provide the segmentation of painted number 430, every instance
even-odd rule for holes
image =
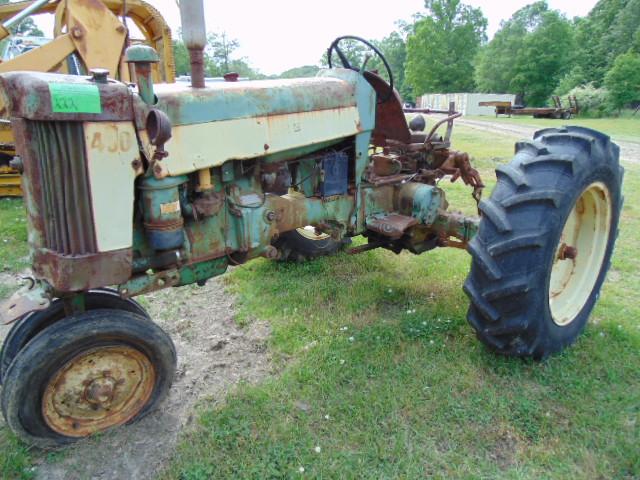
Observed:
[[[104,123],[106,124],[94,124],[90,138],[90,148],[99,152],[118,153],[125,153],[130,151],[134,145],[134,140],[129,124],[125,128],[121,128],[117,125]]]

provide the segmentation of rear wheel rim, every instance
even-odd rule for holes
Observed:
[[[601,182],[594,182],[585,189],[576,202],[565,223],[554,257],[549,286],[549,305],[554,323],[562,327],[567,326],[575,320],[590,298],[601,272],[609,240],[612,211],[611,196],[607,187]]]
[[[325,240],[331,237],[330,235],[322,233],[318,234],[316,231],[315,227],[311,226],[304,226],[306,227],[296,229],[296,232],[305,238],[309,240],[318,241]]]
[[[156,372],[149,358],[140,351],[125,345],[104,346],[87,350],[75,356],[54,374],[46,386],[42,401],[42,413],[45,421],[50,428],[59,434],[70,437],[83,437],[129,421],[142,411],[151,397],[156,379]]]

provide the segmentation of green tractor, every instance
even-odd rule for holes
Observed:
[[[339,251],[351,236],[364,236],[368,243],[351,249],[353,253],[374,248],[421,253],[443,247],[465,248],[471,255],[471,271],[463,287],[470,299],[468,319],[479,339],[497,354],[542,359],[570,345],[582,331],[595,304],[608,269],[618,229],[623,171],[618,162],[619,148],[604,134],[577,126],[538,131],[532,140],[518,143],[513,161],[497,169],[497,184],[490,198],[480,199],[483,184],[467,154],[450,149],[451,128],[458,114],[451,110],[425,134],[416,121],[408,125],[387,61],[376,48],[360,38],[387,69],[386,77],[352,64],[344,53],[345,36],[334,41],[328,50],[329,66],[314,78],[280,80],[205,82],[202,63],[205,34],[202,0],[182,0],[183,34],[191,55],[192,84],[154,84],[150,73],[158,57],[150,47],[131,46],[126,55],[136,73],[136,87],[107,78],[106,71],[96,70],[88,77],[22,72],[2,74],[0,81],[16,138],[18,157],[12,162],[22,170],[34,279],[0,308],[2,322],[16,321],[1,350],[2,411],[9,427],[24,441],[44,447],[68,443],[100,431],[138,420],[158,406],[171,386],[177,362],[173,342],[132,298],[152,291],[204,282],[256,257],[299,260]],[[452,213],[438,181],[448,176],[466,182],[478,202],[479,218]]]

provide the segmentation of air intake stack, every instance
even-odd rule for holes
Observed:
[[[204,51],[206,44],[206,28],[204,16],[204,11],[203,0],[179,0],[182,25],[182,34],[183,40],[190,54],[191,72],[191,82],[193,88],[205,88],[204,56]]]

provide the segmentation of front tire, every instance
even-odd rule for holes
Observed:
[[[8,369],[2,393],[2,409],[6,422],[13,432],[25,442],[44,448],[70,443],[86,436],[117,426],[137,421],[153,410],[165,397],[174,378],[176,363],[175,348],[169,336],[153,322],[137,314],[120,310],[94,310],[60,320],[39,333],[18,354]]]
[[[497,169],[498,182],[490,198],[480,204],[482,218],[477,236],[468,244],[473,263],[464,288],[471,302],[467,316],[479,339],[492,350],[505,355],[542,359],[572,344],[584,328],[597,299],[608,269],[616,238],[622,201],[621,190],[623,170],[619,165],[619,148],[603,134],[580,126],[542,130],[536,133],[533,141],[516,144],[516,155],[510,164]]]
[[[0,356],[0,383],[1,385],[11,363],[20,350],[34,337],[41,331],[65,317],[64,302],[60,299],[56,299],[47,309],[31,313],[17,320],[5,338]],[[121,297],[117,291],[109,288],[102,288],[88,291],[85,295],[85,310],[108,309],[123,310],[138,314],[149,319],[147,312],[135,300]]]

